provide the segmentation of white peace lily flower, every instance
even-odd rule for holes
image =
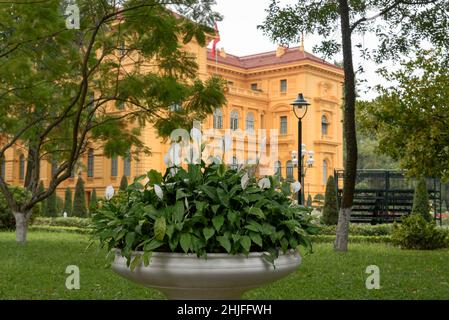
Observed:
[[[197,128],[193,128],[190,133],[190,135],[193,141],[199,146],[202,140],[202,136],[201,131]]]
[[[158,185],[154,185],[154,190],[156,194],[160,200],[163,200],[163,192],[162,188]]]
[[[111,185],[107,187],[105,193],[105,199],[107,200],[111,200],[115,193],[115,191],[113,187],[113,185],[112,187]]]
[[[249,183],[249,177],[247,173],[242,177],[241,182],[242,189],[246,189]]]
[[[171,167],[172,165],[170,158],[170,156],[168,152],[164,157],[164,162],[167,167]]]
[[[264,178],[259,181],[258,186],[262,189],[267,189],[271,187],[271,183],[269,179],[270,178]]]
[[[291,184],[293,194],[294,193],[296,193],[300,191],[302,187],[300,182],[298,181],[296,182]]]

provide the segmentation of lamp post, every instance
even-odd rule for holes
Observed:
[[[310,104],[304,98],[303,94],[299,92],[297,99],[291,104],[293,108],[294,113],[298,120],[298,162],[299,160],[298,167],[298,179],[301,183],[302,187],[302,165],[303,167],[302,160],[303,156],[302,143],[302,120],[307,113],[308,107]],[[302,192],[298,192],[298,204],[303,205],[302,196],[301,197]]]
[[[306,149],[306,145],[302,143],[301,156],[299,157],[301,161],[298,160],[298,155],[297,151],[292,151],[292,163],[294,167],[298,167],[298,174],[301,174],[299,181],[300,181],[302,187],[300,191],[300,193],[298,193],[298,202],[301,198],[301,202],[305,197],[304,188],[304,178],[306,174],[308,168],[309,168],[313,167],[314,161],[314,151],[307,151]],[[304,158],[307,154],[308,157],[306,161],[304,161]],[[299,162],[301,162],[301,169],[299,166],[300,166]]]

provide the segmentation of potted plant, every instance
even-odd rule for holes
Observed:
[[[94,231],[102,246],[112,252],[112,267],[115,272],[135,282],[160,290],[170,299],[239,299],[245,291],[279,279],[296,270],[301,261],[297,246],[303,245],[310,251],[311,245],[308,235],[316,233],[317,229],[312,223],[309,209],[295,204],[292,200],[292,193],[299,191],[299,183],[293,184],[279,182],[275,177],[255,178],[247,168],[232,169],[214,159],[213,163],[189,164],[186,168],[170,167],[164,175],[153,170],[135,180],[126,190],[105,201],[93,217]]]

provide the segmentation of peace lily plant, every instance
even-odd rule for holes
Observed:
[[[254,166],[246,165],[235,168],[226,166],[219,157],[211,157],[206,161],[192,161],[199,152],[189,148],[187,164],[182,166],[179,158],[172,156],[181,153],[180,145],[174,144],[165,158],[167,169],[164,174],[153,170],[135,180],[126,190],[115,194],[112,187],[107,188],[104,202],[93,218],[94,234],[100,241],[101,246],[108,249],[113,259],[112,267],[115,272],[133,281],[161,290],[167,297],[175,299],[224,299],[238,299],[244,291],[279,279],[296,270],[302,260],[297,250],[301,245],[311,251],[310,235],[318,231],[312,220],[309,209],[298,205],[293,199],[302,186],[298,183],[281,182],[277,176],[256,177]],[[224,138],[223,149],[228,147]],[[196,150],[205,150],[203,145]]]

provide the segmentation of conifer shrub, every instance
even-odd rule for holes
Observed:
[[[79,217],[87,217],[87,211],[85,195],[84,182],[81,177],[79,177],[76,185],[74,198],[73,207],[73,212],[72,216]]]
[[[322,218],[322,222],[327,225],[336,225],[338,222],[338,216],[337,193],[333,176],[330,176],[327,181],[325,197],[323,212]]]

